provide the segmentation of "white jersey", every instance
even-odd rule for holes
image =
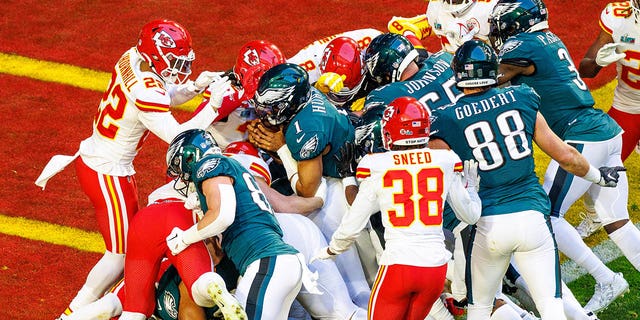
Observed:
[[[268,166],[266,162],[262,158],[247,154],[233,154],[223,153],[227,156],[232,158],[237,161],[254,176],[264,179],[268,186],[271,184],[271,174]]]
[[[212,108],[207,108],[185,124],[179,124],[169,111],[171,103],[171,96],[165,82],[157,75],[150,71],[142,71],[140,67],[143,60],[134,47],[123,54],[115,66],[109,86],[101,101],[93,122],[93,134],[81,142],[79,153],[85,163],[92,169],[100,173],[115,176],[126,176],[136,174],[133,165],[133,160],[148,135],[149,130],[164,141],[168,143],[179,133],[188,129],[198,128],[203,129],[207,127],[215,117],[216,113]]]
[[[613,105],[619,110],[627,113],[636,114],[640,114],[640,24],[636,24],[634,14],[629,14],[630,2],[619,2],[609,3],[601,13],[600,20],[600,25],[604,31],[611,35],[615,43],[620,43],[623,45],[617,49],[617,53],[626,53],[626,58],[618,60],[616,63],[617,76],[618,82],[614,92]]]
[[[355,40],[360,48],[363,55],[371,40],[382,33],[381,31],[374,29],[358,29],[326,37],[322,39],[315,41],[301,50],[288,60],[286,62],[297,64],[304,68],[309,73],[309,82],[313,84],[316,82],[321,75],[319,68],[319,66],[322,60],[324,51],[330,41],[338,37],[347,37]]]
[[[435,35],[440,39],[442,47],[445,51],[453,53],[464,42],[471,39],[479,39],[487,42],[490,28],[489,19],[493,9],[498,0],[475,1],[469,9],[460,16],[455,16],[443,8],[443,4],[441,0],[430,0],[426,12],[427,19]]]
[[[221,149],[224,149],[229,143],[237,141],[242,141],[246,140],[248,135],[247,128],[248,123],[256,118],[255,108],[249,103],[251,102],[245,100],[226,117],[222,119],[218,119],[210,125],[207,129],[214,137]]]
[[[380,259],[380,265],[403,264],[417,266],[439,266],[444,264],[451,258],[451,254],[445,247],[442,226],[442,213],[445,200],[467,212],[461,218],[474,223],[480,215],[480,199],[473,202],[461,182],[462,163],[457,154],[450,150],[439,150],[426,148],[370,154],[362,158],[357,169],[357,176],[360,181],[359,191],[349,211],[344,217],[338,229],[333,236],[330,243],[331,250],[339,253],[349,246],[374,213],[381,212],[386,244],[385,249]]]

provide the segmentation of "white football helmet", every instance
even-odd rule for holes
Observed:
[[[442,0],[442,7],[444,11],[448,12],[454,16],[457,17],[464,15],[476,2],[476,0]]]

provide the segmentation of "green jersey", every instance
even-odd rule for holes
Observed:
[[[559,37],[549,31],[541,31],[528,33],[520,33],[506,41],[499,54],[501,63],[535,65],[535,71],[531,76],[519,75],[510,80],[512,84],[527,84],[538,92],[541,96],[540,112],[545,118],[551,129],[563,140],[580,142],[608,140],[621,133],[621,129],[614,120],[601,110],[593,108],[594,101],[586,84],[582,81],[566,47]]]
[[[337,171],[337,167],[334,156],[338,151],[340,147],[344,145],[346,141],[354,141],[355,137],[354,128],[345,111],[340,111],[332,104],[327,100],[325,96],[314,88],[312,88],[310,101],[296,114],[288,125],[285,131],[285,140],[293,158],[297,161],[307,160],[322,156],[323,168],[323,176],[340,178]],[[331,146],[330,151],[326,154],[322,154],[327,146]]]
[[[549,200],[536,175],[533,154],[532,141],[540,99],[533,89],[525,85],[502,88],[493,88],[481,93],[462,96],[456,103],[439,109],[432,125],[435,132],[433,136],[444,140],[462,160],[475,159],[479,164],[480,185],[479,194],[483,207],[482,216],[513,213],[528,210],[535,210],[549,215],[550,207]]]
[[[237,161],[221,154],[207,155],[196,163],[196,170],[192,178],[196,187],[203,212],[207,211],[206,199],[202,192],[202,181],[218,176],[227,176],[233,179],[233,186],[235,193],[236,201],[235,220],[222,234],[222,249],[243,276],[248,265],[261,258],[285,254],[297,254],[297,250],[283,241],[282,237],[283,233],[265,196],[259,188],[252,175]]]

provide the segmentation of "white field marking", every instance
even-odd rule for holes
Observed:
[[[106,90],[111,77],[110,73],[75,66],[66,64],[35,59],[0,52],[0,73],[29,78],[47,82],[52,82],[72,86],[83,89],[102,92]],[[185,111],[194,111],[202,99],[200,96],[174,108]]]

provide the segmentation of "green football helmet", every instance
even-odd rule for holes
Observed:
[[[174,187],[178,192],[185,196],[190,182],[193,182],[192,177],[196,172],[195,164],[205,156],[211,154],[221,154],[221,150],[212,135],[207,131],[200,129],[190,129],[179,134],[174,138],[170,144],[166,155],[167,175],[173,178],[177,178]]]
[[[500,49],[506,40],[510,37],[523,32],[530,32],[537,31],[549,28],[548,21],[548,12],[545,4],[540,0],[499,0],[489,17],[490,29],[489,37],[492,45],[496,50]]]
[[[386,105],[381,103],[368,107],[364,112],[363,112],[359,119],[355,129],[355,139],[357,152],[356,157],[357,162],[367,154],[384,152],[383,144],[381,134],[381,126],[380,122],[385,111]]]
[[[311,87],[308,78],[307,72],[301,67],[296,64],[288,63],[284,63],[275,66],[264,73],[260,80],[255,94],[253,100],[255,107],[257,116],[264,125],[271,127],[277,127],[282,124],[287,124],[310,99],[311,93]]]
[[[455,74],[455,79],[458,87],[467,88],[489,86],[497,84],[498,66],[498,58],[496,53],[491,46],[484,42],[479,40],[469,40],[461,45],[456,51],[453,58],[451,66]]]
[[[411,62],[415,60],[418,56],[418,52],[407,38],[402,35],[390,33],[384,33],[374,38],[366,49],[364,57],[364,63],[369,77],[380,86],[399,81],[403,72]]]

